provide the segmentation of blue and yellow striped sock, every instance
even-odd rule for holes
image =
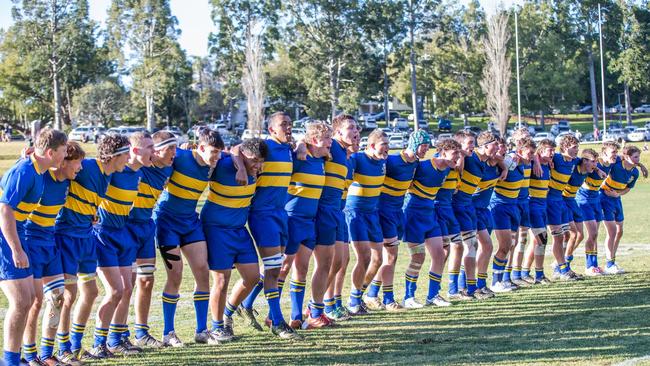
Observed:
[[[295,280],[290,280],[290,295],[292,308],[291,315],[291,320],[302,320],[303,317],[302,312],[304,301],[306,282],[299,281]]]
[[[22,346],[22,348],[25,360],[29,362],[36,360],[38,355],[37,353],[37,349],[36,344],[26,344]]]
[[[134,324],[135,334],[135,339],[139,339],[148,335],[149,333],[150,327],[146,324],[136,324],[138,323]]]
[[[224,328],[224,321],[222,320],[214,320],[214,318],[211,322],[211,326],[212,326],[211,330],[214,331],[219,330]]]
[[[598,267],[598,254],[597,250],[594,250],[592,254],[592,264],[594,267]]]
[[[409,275],[407,272],[405,275],[405,294],[404,298],[405,300],[411,298],[413,298],[417,289],[417,281],[419,276],[417,275]]]
[[[379,293],[379,291],[382,285],[382,281],[376,280],[373,279],[367,291],[366,296],[369,297],[377,297]]]
[[[114,347],[120,344],[122,339],[122,335],[127,329],[128,331],[128,326],[123,324],[115,324],[111,323],[109,327],[109,330],[107,344],[110,347]]]
[[[207,320],[209,305],[209,300],[210,292],[199,291],[195,291],[193,295],[193,299],[195,311],[196,319],[196,333],[204,332],[207,328]]]
[[[606,264],[607,268],[614,266],[616,261],[615,258],[610,258],[612,259],[607,259],[607,260]]]
[[[277,326],[283,323],[284,319],[281,311],[280,302],[280,295],[278,289],[269,289],[264,292],[267,301],[269,306],[269,313],[273,326]]]
[[[361,301],[361,298],[363,294],[363,291],[358,289],[352,288],[350,294],[350,300],[349,305],[352,306],[356,306],[360,305]]]
[[[71,328],[70,337],[71,347],[70,351],[74,352],[81,349],[82,341],[85,330],[86,325],[84,324],[72,323]]]
[[[459,275],[458,277],[457,290],[460,291],[464,290],[466,287],[466,282],[467,278],[465,270],[465,266],[461,265]]]
[[[530,276],[530,268],[522,268],[521,273],[521,278],[531,277]]]
[[[470,295],[474,294],[476,292],[477,288],[477,280],[475,279],[467,279],[467,293]]]
[[[336,308],[336,302],[335,298],[330,298],[328,299],[324,299],[325,312],[328,313],[332,313]]]
[[[560,274],[565,274],[569,272],[569,267],[567,263],[563,263],[558,266],[558,267]]]
[[[41,359],[46,359],[52,357],[55,343],[55,340],[51,338],[43,337],[41,339],[41,347],[40,345],[41,353]]]
[[[244,308],[249,310],[253,308],[253,305],[257,297],[263,289],[264,287],[264,276],[262,275],[261,274],[260,279],[249,295],[244,299],[241,305]]]
[[[459,271],[450,271],[449,274],[449,285],[448,292],[450,295],[457,294],[458,292],[458,287]]]
[[[174,319],[175,321],[175,315],[177,304],[179,300],[180,296],[179,294],[172,294],[162,293],[162,301],[164,324],[163,335],[166,335],[175,330]]]
[[[513,267],[511,276],[512,280],[520,280],[522,277],[521,271],[521,267],[520,266],[516,266],[514,267]]]
[[[389,285],[383,284],[382,288],[383,300],[383,304],[390,304],[396,301],[394,299],[394,294],[393,285],[391,284]]]
[[[511,281],[512,266],[508,266],[504,268],[506,269],[505,270],[503,274],[503,282],[507,282]]]
[[[439,274],[433,272],[429,272],[429,283],[428,294],[427,299],[433,299],[438,295],[440,288],[442,276]]]
[[[231,302],[226,301],[224,312],[224,316],[229,317],[229,318],[233,316],[236,311],[236,307],[230,303]]]
[[[574,258],[573,254],[565,257],[566,262],[570,265]]]
[[[504,269],[507,261],[506,259],[501,259],[495,256],[493,258],[493,265],[492,263],[493,274],[492,285],[493,285],[499,282],[502,282]]]
[[[342,300],[342,295],[340,294],[335,294],[334,298],[335,300],[335,306],[336,308],[340,308],[343,307]]]
[[[487,277],[488,277],[487,273],[478,273],[477,276],[477,287],[478,289],[482,289],[486,287]]]
[[[105,345],[107,341],[107,337],[109,332],[109,328],[102,328],[96,327],[94,333],[94,342],[93,347],[96,347],[101,345]]]
[[[285,283],[285,279],[278,279],[277,281],[278,287],[278,291],[280,295],[280,299],[281,297],[283,292],[283,288]]]
[[[323,314],[325,306],[323,303],[316,303],[312,300],[311,300],[309,305],[310,313],[310,317],[313,318],[317,318],[319,317]]]
[[[535,278],[536,280],[540,280],[545,277],[544,270],[543,268],[536,268],[535,271]]]
[[[592,267],[593,266],[592,261],[592,252],[590,251],[585,251],[585,268],[588,269]]]
[[[62,354],[64,352],[71,352],[71,346],[70,337],[69,333],[65,332],[61,333],[56,333],[56,338],[58,345],[59,350],[59,354]]]
[[[3,356],[4,364],[8,366],[20,365],[21,352],[13,352],[5,350],[4,349]]]

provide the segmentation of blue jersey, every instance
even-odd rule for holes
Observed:
[[[55,177],[53,172],[50,170],[43,175],[44,192],[47,192],[41,198],[38,204],[29,216],[25,224],[25,233],[28,238],[35,238],[44,241],[51,242],[54,246],[54,236],[56,219],[60,211],[65,203],[70,183],[68,179],[60,181]]]
[[[563,155],[559,153],[555,153],[553,159],[553,166],[551,169],[551,173],[549,185],[549,191],[547,197],[548,200],[562,200],[562,193],[567,183],[570,178],[575,166],[580,162],[578,158],[566,160]]]
[[[618,160],[612,167],[608,175],[601,185],[601,190],[621,192],[627,188],[633,188],[639,176],[639,171],[635,166],[628,170],[624,166],[622,160]],[[602,197],[606,195],[601,192]]]
[[[195,151],[177,149],[173,164],[173,170],[166,188],[162,194],[156,210],[175,216],[187,217],[195,215],[198,201],[202,195],[208,183],[210,168],[208,165],[201,165],[198,163]]]
[[[477,190],[485,169],[486,163],[481,160],[475,152],[471,155],[464,158],[464,164],[462,173],[460,175],[460,179],[456,193],[453,195],[452,202],[455,205],[468,205],[472,204],[472,196]]]
[[[513,169],[508,171],[507,177],[503,180],[499,180],[496,185],[491,201],[493,203],[507,203],[509,204],[518,202],[519,192],[524,180],[525,168],[525,164],[521,163]]]
[[[397,155],[389,155],[386,162],[386,174],[381,191],[379,202],[382,209],[397,210],[401,210],[404,203],[404,198],[408,188],[410,187],[417,167],[418,167],[418,161],[408,162],[406,156],[401,152]]]
[[[441,188],[446,180],[447,176],[451,171],[449,167],[441,170],[437,168],[433,159],[425,160],[419,162],[414,176],[412,185],[408,190],[405,206],[406,209],[412,208],[423,209],[433,209],[434,205],[434,201],[439,193],[441,192]]]
[[[120,228],[124,227],[129,216],[131,208],[138,194],[138,188],[140,181],[141,174],[140,170],[133,170],[128,166],[121,172],[117,172],[111,175],[110,183],[102,200],[97,211],[98,219],[98,225],[116,228]]]
[[[518,199],[519,202],[523,202],[528,201],[529,195],[529,189],[531,176],[532,164],[530,163],[523,163],[523,167],[524,175],[520,189]]]
[[[456,169],[451,169],[446,177],[444,182],[437,193],[435,201],[436,205],[443,206],[451,206],[453,196],[458,186],[459,178],[459,173]]]
[[[342,211],[345,208],[347,200],[348,192],[349,188],[351,185],[353,181],[354,169],[354,167],[352,159],[348,159],[346,163],[347,169],[348,167],[345,183],[345,187],[342,194],[341,201],[341,205],[340,207]]]
[[[325,162],[325,175],[326,177],[319,203],[320,206],[336,207],[340,207],[343,192],[346,188],[346,178],[348,174],[348,159],[346,149],[337,141],[333,139],[330,151],[331,158]]]
[[[100,162],[96,159],[87,158],[82,161],[82,169],[71,183],[64,207],[57,218],[55,228],[57,232],[61,232],[74,237],[86,237],[92,234],[92,224],[95,219],[99,205],[106,192],[110,179],[110,175],[105,174]]]
[[[28,159],[21,159],[17,162],[5,173],[0,181],[0,187],[2,190],[1,202],[8,205],[13,209],[16,222],[16,226],[19,237],[24,237],[24,225],[30,215],[37,206],[40,199],[43,193],[43,171],[33,156]]]
[[[129,215],[129,221],[135,221],[140,222],[149,221],[152,217],[153,210],[173,171],[173,167],[158,167],[152,166],[150,167],[143,167],[140,169],[141,173],[141,179],[138,188],[138,192]]]
[[[581,165],[576,165],[576,166],[572,174],[563,191],[562,195],[565,200],[575,200],[577,192],[584,182],[587,176],[587,172],[581,170]]]
[[[287,194],[293,169],[291,146],[280,142],[270,137],[266,142],[268,149],[268,153],[256,183],[256,191],[252,201],[251,210],[255,211],[266,210],[274,210],[283,209],[287,199]]]
[[[600,176],[597,170],[594,170],[592,173],[588,174],[586,178],[582,185],[578,190],[576,196],[576,200],[580,202],[590,202],[592,203],[599,202],[600,198],[599,194],[600,190],[602,184],[605,179]],[[611,171],[611,169],[614,164],[603,165],[600,161],[597,165],[598,168],[607,174]],[[621,158],[617,158],[617,162],[618,160]]]
[[[492,166],[492,165],[486,164],[481,181],[479,182],[477,192],[473,194],[472,199],[473,205],[477,208],[488,208],[494,189],[500,176],[499,167],[496,165]]]
[[[535,174],[533,172],[530,179],[529,192],[529,197],[531,205],[534,204],[541,204],[546,205],[546,199],[548,192],[548,188],[550,181],[550,172],[551,170],[549,164],[541,164],[542,173],[540,177]]]
[[[247,221],[249,210],[253,196],[255,192],[255,177],[249,176],[247,185],[239,185],[236,181],[236,175],[237,171],[231,156],[226,156],[219,161],[210,179],[208,197],[201,211],[201,220],[204,225],[214,225],[226,228],[243,228]]]
[[[290,185],[288,189],[288,199],[286,203],[285,208],[289,216],[299,216],[311,218],[315,218],[318,208],[319,200],[326,180],[324,166],[325,158],[316,158],[308,154],[305,160],[294,159]]]
[[[346,208],[369,212],[373,212],[377,209],[382,187],[385,177],[386,163],[385,159],[376,160],[367,155],[365,152],[356,152],[351,158],[354,171],[353,176],[353,181],[348,190]]]

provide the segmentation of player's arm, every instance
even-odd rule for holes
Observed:
[[[643,163],[639,162],[637,165],[639,168],[643,177],[647,179],[648,177],[648,170]]]
[[[248,175],[242,158],[240,152],[240,144],[239,144],[231,148],[230,153],[232,160],[236,170],[235,181],[236,179],[237,184],[242,185],[248,185]]]
[[[508,170],[508,169],[505,162],[504,163],[504,159],[499,157],[495,159],[497,164],[497,165],[501,171],[499,178],[499,180],[504,180],[507,178]]]
[[[0,219],[1,217],[0,227],[9,247],[11,248],[14,264],[18,268],[29,268],[29,260],[27,255],[23,249],[17,232],[16,222],[14,214],[14,210],[8,203],[0,203]]]
[[[543,175],[543,172],[538,154],[535,154],[533,158],[533,173],[538,177]]]

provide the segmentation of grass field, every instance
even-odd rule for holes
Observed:
[[[617,260],[629,274],[571,283],[555,283],[549,286],[528,288],[481,302],[459,303],[449,308],[427,308],[415,311],[396,313],[376,312],[366,317],[340,323],[337,327],[318,331],[303,332],[305,339],[299,342],[287,342],[274,339],[267,331],[263,333],[248,329],[236,320],[235,329],[238,339],[230,344],[218,346],[192,345],[195,321],[191,297],[193,286],[191,274],[186,268],[176,320],[176,328],[180,338],[189,343],[185,348],[147,351],[143,355],[126,359],[115,359],[95,364],[162,365],[272,364],[432,364],[449,365],[474,364],[527,365],[606,365],[650,354],[650,305],[647,300],[650,296],[649,270],[647,264],[650,260],[650,241],[647,224],[650,218],[646,204],[650,196],[650,184],[643,178],[623,201],[626,214],[626,230]],[[163,267],[159,264],[150,320],[153,335],[159,336],[162,331],[161,290],[165,276]],[[17,158],[20,147],[16,144],[0,144],[0,172],[10,166]],[[402,247],[395,279],[396,298],[403,298],[403,274],[407,264],[407,251]],[[418,281],[418,299],[423,302],[428,286],[425,265]],[[573,267],[581,271],[584,265],[583,247],[578,250]],[[282,299],[285,318],[290,308],[287,284]],[[94,318],[90,319],[86,329],[86,347],[91,342]],[[603,232],[599,239],[600,264],[604,264]],[[256,306],[263,315],[267,310],[264,299],[259,298]],[[6,300],[0,296],[0,315],[6,306]],[[644,161],[650,166],[649,154],[644,153]],[[447,278],[445,274],[442,292],[446,292]],[[94,145],[85,145],[93,155]],[[349,293],[349,287],[344,290],[344,299]]]

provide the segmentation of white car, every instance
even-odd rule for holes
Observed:
[[[360,141],[360,150],[364,150],[367,147],[368,143],[368,137],[362,137]]]
[[[392,127],[395,129],[405,130],[409,128],[408,120],[405,118],[399,117],[401,118],[397,118],[393,119],[392,123]]]
[[[626,140],[632,142],[638,142],[648,140],[648,137],[650,137],[650,130],[646,128],[636,128],[633,132],[629,132],[626,136]]]
[[[437,138],[436,139],[437,141],[441,141],[446,139],[450,139],[453,138],[453,135],[449,133],[442,133],[444,134],[439,134]]]
[[[377,128],[378,126],[376,120],[373,118],[369,117],[363,122],[362,126],[364,130],[373,130]]]
[[[634,113],[650,113],[650,104],[644,104],[638,107],[633,110]]]
[[[400,135],[394,135],[390,137],[389,142],[389,148],[392,149],[401,149],[405,148],[407,140],[402,136]]]
[[[552,141],[555,139],[553,135],[551,133],[547,132],[539,132],[533,137],[533,141],[537,143],[538,143],[545,139],[548,139]]]
[[[69,134],[67,139],[74,141],[87,142],[93,139],[94,131],[92,126],[81,126],[83,127],[78,127],[72,130]]]
[[[625,111],[625,106],[621,105],[622,104],[618,104],[607,108],[607,112],[610,113],[621,113]]]
[[[621,129],[609,129],[603,136],[603,141],[616,141],[625,140],[626,136],[625,132]]]
[[[243,133],[242,134],[241,139],[244,140],[250,139],[256,137],[258,137],[262,139],[266,139],[269,135],[265,132],[261,132],[257,130],[245,129]]]
[[[298,141],[305,138],[306,130],[303,128],[294,128],[296,129],[292,129],[292,137],[294,141]]]
[[[118,126],[120,127],[115,127],[111,128],[106,131],[107,134],[120,134],[126,137],[130,137],[133,133],[147,130],[143,127],[133,126]]]
[[[568,135],[572,135],[575,136],[573,132],[567,131],[569,132],[561,132],[555,137],[555,141],[556,145],[560,146],[560,143],[564,137]]]

